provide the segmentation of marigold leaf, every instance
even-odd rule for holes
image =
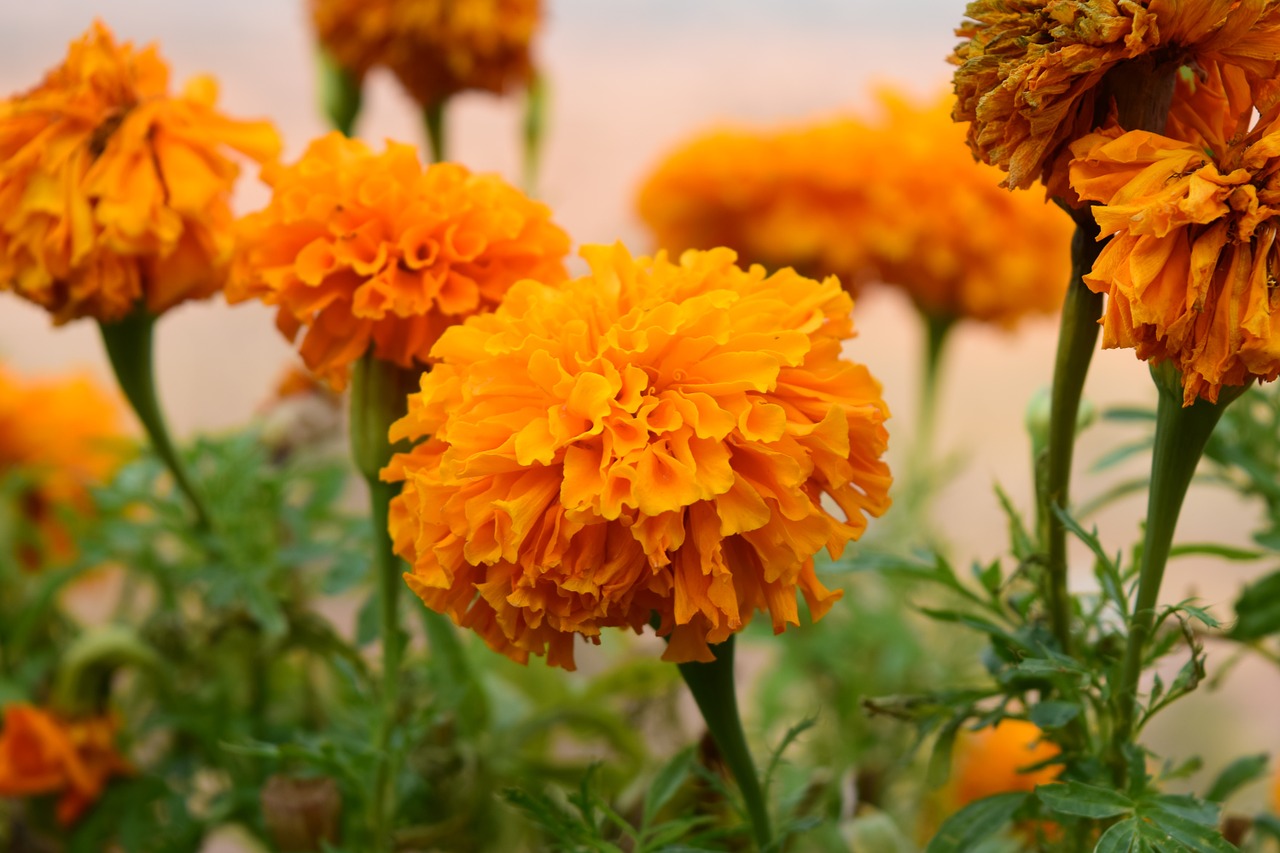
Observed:
[[[972,850],[977,843],[993,835],[1011,821],[1014,815],[1028,800],[1030,795],[1022,791],[996,795],[975,801],[947,819],[925,849],[925,853],[961,853]]]
[[[1129,818],[1114,825],[1102,835],[1094,849],[1093,853],[1136,853],[1146,849],[1146,845],[1141,837],[1139,822],[1136,818]]]
[[[1222,803],[1241,788],[1251,782],[1265,775],[1270,757],[1265,753],[1237,758],[1221,771],[1210,787],[1204,798],[1212,802]]]
[[[1132,812],[1136,804],[1126,796],[1116,791],[1076,781],[1067,781],[1038,786],[1035,791],[1036,796],[1050,809],[1060,814],[1097,819],[1114,817]]]

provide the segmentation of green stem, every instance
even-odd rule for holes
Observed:
[[[541,161],[543,139],[545,134],[547,105],[547,88],[544,78],[535,72],[534,76],[530,79],[527,91],[522,138],[523,143],[522,180],[525,192],[531,197],[535,195]]]
[[[382,699],[382,720],[378,735],[378,745],[381,756],[376,773],[373,822],[380,850],[392,849],[396,807],[395,783],[398,773],[398,759],[392,743],[398,713],[402,642],[399,608],[399,597],[404,566],[396,556],[388,528],[390,503],[400,491],[400,484],[381,481],[379,473],[395,451],[388,438],[389,428],[406,412],[408,394],[415,389],[418,372],[376,358],[370,350],[355,363],[352,374],[350,408],[352,454],[356,466],[368,483],[374,536],[374,562],[378,588],[383,662]]]
[[[1066,509],[1069,503],[1069,487],[1078,415],[1083,386],[1097,341],[1103,296],[1090,291],[1082,279],[1091,269],[1103,245],[1097,242],[1098,228],[1087,212],[1078,220],[1072,248],[1072,274],[1062,312],[1050,406],[1050,419],[1042,483],[1038,484],[1038,516],[1046,545],[1045,596],[1051,627],[1063,654],[1071,654],[1071,606],[1067,581],[1066,528],[1053,508]]]
[[[445,135],[445,109],[446,101],[440,100],[423,108],[423,117],[431,162],[444,162],[447,158],[447,149]]]
[[[347,137],[353,137],[354,127],[362,107],[362,85],[360,79],[342,66],[326,51],[321,49],[318,55],[320,99],[322,110],[332,126]]]
[[[1191,406],[1184,406],[1181,377],[1169,361],[1150,369],[1159,393],[1147,513],[1136,598],[1132,612],[1120,679],[1114,693],[1116,704],[1116,720],[1109,759],[1119,788],[1125,790],[1128,764],[1123,748],[1133,735],[1137,706],[1137,695],[1145,651],[1153,629],[1159,592],[1181,507],[1203,450],[1225,408],[1248,387],[1223,387],[1216,403],[1198,399]]]
[[[734,634],[713,648],[716,660],[708,663],[694,662],[678,664],[679,670],[689,688],[715,742],[741,791],[759,849],[763,851],[769,849],[773,840],[765,797],[746,740],[737,705],[734,674]]]
[[[928,465],[925,461],[930,455],[936,424],[937,398],[943,351],[956,322],[955,317],[930,313],[920,310],[926,333],[924,358],[922,368],[916,439],[916,448],[913,458],[916,464],[928,469]]]
[[[179,490],[184,494],[194,512],[196,528],[201,531],[212,530],[211,517],[201,496],[190,479],[168,432],[159,403],[155,384],[152,357],[155,318],[141,305],[120,321],[99,324],[106,351],[119,385],[143,426],[157,455],[169,469]]]

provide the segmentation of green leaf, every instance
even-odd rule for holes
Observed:
[[[1106,453],[1090,466],[1090,472],[1095,473],[1104,471],[1138,454],[1149,451],[1153,444],[1153,437],[1145,437],[1120,446]]]
[[[1244,549],[1216,543],[1188,543],[1179,545],[1171,546],[1169,558],[1197,555],[1214,557],[1231,561],[1247,562],[1259,559],[1267,555],[1263,552],[1249,549]]]
[[[1030,795],[1021,791],[996,795],[975,801],[947,819],[925,849],[925,853],[961,853],[972,850],[977,843],[993,835],[1011,821],[1014,815],[1027,801]]]
[[[1250,642],[1280,631],[1280,572],[1275,572],[1246,587],[1235,603],[1237,622],[1228,634],[1230,638],[1239,642]]]
[[[1265,775],[1269,761],[1269,756],[1264,753],[1237,758],[1221,771],[1210,787],[1205,798],[1211,802],[1222,803],[1247,784]]]
[[[1060,728],[1076,718],[1081,713],[1081,706],[1076,703],[1055,700],[1038,703],[1031,708],[1028,715],[1031,721],[1036,724],[1039,728],[1048,730]]]
[[[380,619],[379,602],[377,593],[371,593],[366,599],[358,611],[356,623],[356,645],[362,647],[368,645],[378,638],[380,631]]]
[[[1100,837],[1093,853],[1137,853],[1147,848],[1141,837],[1139,820],[1135,818],[1130,818],[1115,824]]]
[[[647,828],[652,825],[653,821],[664,805],[668,803],[685,782],[691,773],[694,761],[693,749],[686,749],[679,752],[659,770],[644,797],[642,826]]]
[[[963,716],[956,716],[942,728],[935,742],[927,770],[927,784],[934,788],[942,786],[948,780],[951,770],[953,748],[960,728],[967,719]]]
[[[1176,849],[1189,851],[1193,853],[1238,853],[1238,849],[1223,838],[1216,826],[1208,826],[1161,808],[1143,809],[1138,816],[1145,819],[1141,825],[1143,837],[1162,850]],[[1176,846],[1169,843],[1175,841]]]
[[[1059,814],[1096,819],[1114,817],[1132,812],[1137,805],[1126,796],[1116,791],[1076,781],[1068,781],[1037,786],[1035,795],[1048,807]]]
[[[1157,413],[1152,409],[1134,407],[1118,406],[1104,410],[1101,417],[1105,420],[1123,422],[1154,422]]]
[[[1217,827],[1219,819],[1219,807],[1217,803],[1204,801],[1188,795],[1156,795],[1148,800],[1144,800],[1140,807],[1140,811],[1151,807],[1207,827]]]

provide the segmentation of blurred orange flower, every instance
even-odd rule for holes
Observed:
[[[118,44],[105,26],[97,22],[83,38],[71,44],[66,60],[31,91],[0,102],[0,290],[9,289],[49,310],[59,323],[87,315],[106,322],[122,319],[141,299],[150,313],[161,313],[184,300],[208,297],[222,286],[232,254],[232,218],[227,200],[239,169],[226,155],[229,148],[260,161],[276,155],[280,143],[269,123],[234,121],[215,111],[216,84],[206,76],[191,81],[179,96],[169,95],[168,69],[153,47],[136,50],[128,43]]]
[[[434,105],[457,93],[473,89],[502,93],[514,85],[525,84],[533,72],[528,48],[540,22],[541,0],[311,0],[312,17],[320,41],[341,67],[361,78],[375,66],[389,67],[418,104]]]
[[[90,717],[74,720],[65,720],[50,712],[31,705],[18,703],[5,706],[3,727],[0,731],[0,796],[19,797],[59,794],[56,816],[63,825],[72,824],[100,797],[109,778],[129,772],[129,766],[115,748],[116,722],[108,717]]]
[[[1072,145],[1071,182],[1081,198],[1102,203],[1092,209],[1103,236],[1112,235],[1085,281],[1092,290],[1109,294],[1103,322],[1103,347],[1133,347],[1140,358],[1156,363],[1171,359],[1183,376],[1184,406],[1200,397],[1216,402],[1222,385],[1239,386],[1258,378],[1269,381],[1280,375],[1280,308],[1275,297],[1280,251],[1276,239],[1280,218],[1280,193],[1273,178],[1280,165],[1280,107],[1270,111],[1252,126],[1252,100],[1244,74],[1238,69],[1214,69],[1202,80],[1186,77],[1178,83],[1183,92],[1169,123],[1176,138],[1110,127]]]
[[[842,342],[852,335],[851,300],[835,278],[815,282],[786,269],[770,276],[759,265],[743,271],[729,249],[685,253],[680,260],[633,258],[622,246],[584,248],[591,274],[555,288],[530,280],[515,285],[495,313],[476,316],[446,332],[432,352],[437,359],[390,438],[431,438],[393,460],[382,476],[405,484],[391,511],[390,529],[397,551],[410,562],[409,585],[428,606],[479,632],[491,647],[520,662],[545,653],[550,664],[574,668],[574,634],[598,643],[602,627],[642,628],[657,614],[670,661],[711,660],[711,648],[745,626],[755,610],[768,610],[776,633],[799,621],[796,592],[803,594],[815,620],[841,595],[825,589],[814,572],[813,555],[825,547],[835,556],[889,506],[884,402],[878,384],[864,367],[841,358]]]
[[[1027,313],[1048,313],[1059,309],[1069,274],[1070,219],[1039,197],[1000,191],[998,170],[975,162],[964,143],[964,131],[950,120],[951,97],[921,106],[892,91],[881,92],[879,115],[842,119],[773,132],[719,131],[699,136],[669,155],[646,182],[639,195],[639,210],[659,246],[673,252],[724,245],[771,269],[791,266],[809,276],[836,274],[848,287],[878,280],[902,288],[929,315],[982,320],[1010,327]]]
[[[493,175],[474,175],[461,165],[443,162],[423,169],[412,146],[389,142],[385,153],[375,154],[361,142],[332,133],[313,142],[297,164],[265,168],[264,179],[274,188],[269,207],[241,220],[241,249],[226,296],[234,303],[255,297],[278,307],[277,326],[290,340],[306,327],[300,351],[307,366],[328,379],[336,390],[345,386],[349,365],[373,345],[375,357],[406,367],[425,364],[433,344],[445,328],[474,313],[492,309],[515,281],[528,277],[557,282],[565,277],[563,259],[570,245],[566,233],[550,221],[550,211]]]
[[[1032,722],[1006,719],[995,725],[972,732],[963,732],[956,743],[952,777],[946,788],[945,795],[951,810],[957,810],[980,799],[1002,793],[1033,790],[1036,786],[1054,781],[1062,769],[1054,765],[1028,770],[1059,755],[1057,746],[1043,738],[1044,733]]]
[[[854,288],[867,278],[868,251],[876,240],[859,229],[877,227],[872,214],[875,149],[864,123],[847,118],[816,125],[772,132],[725,128],[697,136],[668,154],[642,185],[637,201],[640,215],[653,234],[658,247],[677,254],[689,249],[731,248],[748,263],[759,263],[772,270],[790,267],[809,277],[839,276],[846,287]]]
[[[87,377],[25,382],[0,366],[0,471],[20,476],[17,498],[18,516],[25,521],[16,559],[29,570],[71,559],[77,551],[62,515],[67,512],[86,513],[93,509],[88,487],[105,481],[123,460],[117,403]]]
[[[1280,99],[1280,3],[1275,0],[1091,0],[1069,3],[1040,0],[973,0],[966,9],[967,20],[956,31],[964,40],[955,51],[956,121],[971,122],[968,139],[976,157],[1008,171],[1007,186],[1026,188],[1042,177],[1055,196],[1065,189],[1066,162],[1056,158],[1066,145],[1102,125],[1114,97],[1130,97],[1120,89],[1137,84],[1134,74],[1170,76],[1181,64],[1208,70],[1218,64],[1235,64],[1247,73],[1255,101],[1264,110]],[[1133,98],[1154,106],[1168,90],[1133,92]]]

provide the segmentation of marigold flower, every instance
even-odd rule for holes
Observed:
[[[60,794],[56,812],[58,820],[65,825],[73,824],[101,795],[106,784],[111,778],[128,772],[130,768],[115,747],[117,724],[111,717],[99,716],[71,720],[63,719],[51,712],[28,704],[17,703],[5,706],[3,727],[0,731],[0,796],[21,797]]]
[[[1255,100],[1264,110],[1280,97],[1280,1],[1261,0],[973,0],[966,9],[967,20],[955,32],[965,40],[955,51],[956,121],[971,122],[968,139],[976,157],[1008,171],[1007,186],[1026,188],[1042,177],[1055,196],[1065,187],[1066,163],[1056,158],[1066,145],[1102,125],[1118,87],[1133,83],[1108,74],[1148,74],[1160,67],[1171,71],[1183,64],[1206,68],[1222,63],[1239,66],[1248,76]],[[1158,104],[1161,92],[1141,92],[1135,98]]]
[[[195,78],[177,97],[169,94],[168,68],[152,46],[138,51],[129,43],[118,44],[105,26],[97,22],[83,38],[71,44],[67,58],[33,90],[0,102],[0,285],[48,309],[59,324],[86,315],[105,321],[121,320],[141,299],[153,315],[186,300],[208,297],[222,287],[233,249],[232,217],[227,200],[239,168],[226,155],[230,148],[261,162],[279,152],[279,138],[268,123],[235,121],[215,112],[216,86],[210,77]]]
[[[1184,94],[1172,113],[1170,126],[1179,139],[1138,131],[1124,133],[1114,125],[1072,145],[1071,182],[1081,198],[1102,203],[1092,209],[1103,236],[1112,235],[1085,281],[1092,290],[1109,294],[1103,320],[1103,347],[1134,347],[1139,358],[1157,363],[1170,359],[1182,374],[1185,406],[1199,397],[1216,402],[1222,385],[1239,386],[1258,378],[1269,381],[1280,374],[1280,306],[1277,302],[1275,270],[1280,269],[1276,235],[1280,220],[1280,193],[1274,177],[1280,166],[1280,110],[1273,109],[1251,128],[1252,102],[1244,75],[1237,69],[1214,69],[1203,81],[1187,78],[1178,83]]]
[[[839,276],[847,287],[855,287],[867,277],[867,251],[875,239],[859,232],[859,225],[877,228],[871,214],[875,151],[864,122],[840,118],[827,123],[773,132],[722,128],[696,137],[670,153],[644,182],[637,199],[638,210],[660,248],[678,254],[688,249],[732,248],[748,263],[760,263],[770,270],[791,267],[809,277]]]
[[[573,669],[575,633],[597,643],[603,627],[643,628],[655,614],[669,643],[664,658],[678,662],[714,659],[710,647],[743,628],[756,610],[768,610],[776,633],[798,622],[797,589],[817,620],[839,596],[817,580],[812,557],[824,546],[835,556],[888,506],[886,410],[878,384],[864,367],[841,358],[841,342],[852,335],[851,300],[833,276],[819,283],[788,270],[740,269],[729,249],[633,259],[622,246],[584,248],[591,273],[557,288],[526,280],[514,286],[495,313],[476,316],[446,332],[432,352],[438,358],[390,439],[432,437],[393,459],[382,477],[405,484],[391,508],[390,529],[397,551],[412,566],[405,580],[428,606],[477,631],[491,647],[518,661],[545,654],[551,664]]]
[[[86,377],[25,382],[0,366],[0,471],[17,471],[22,478],[17,498],[19,516],[26,522],[16,558],[28,570],[71,559],[77,551],[62,514],[67,512],[86,513],[93,509],[88,487],[106,480],[123,459],[120,441],[118,406],[113,398]]]
[[[927,106],[918,106],[887,91],[880,96],[885,118],[873,125],[880,154],[875,163],[875,200],[868,218],[879,226],[867,228],[859,239],[867,241],[868,262],[878,280],[903,289],[924,313],[937,317],[964,318],[1011,327],[1027,314],[1059,311],[1070,274],[1070,247],[1073,224],[1068,216],[1037,194],[1005,192],[998,187],[998,170],[974,161],[964,142],[964,131],[949,118],[953,97],[942,98]],[[864,223],[848,223],[849,230],[863,230]]]
[[[307,367],[326,377],[337,390],[345,385],[350,364],[373,345],[375,357],[406,367],[426,363],[432,346],[445,328],[476,312],[492,309],[515,281],[528,277],[557,282],[565,277],[563,259],[570,245],[566,233],[550,221],[550,211],[493,175],[474,175],[461,165],[440,162],[423,169],[413,147],[388,141],[386,152],[377,155],[360,142],[333,132],[313,142],[296,165],[264,169],[264,178],[274,189],[269,207],[241,220],[242,246],[226,296],[232,303],[255,297],[278,307],[277,326],[290,340],[306,327],[300,351]]]
[[[881,92],[878,117],[846,118],[773,132],[718,131],[695,138],[666,158],[639,193],[639,211],[661,247],[673,251],[724,245],[769,268],[791,266],[810,276],[836,274],[850,287],[877,280],[902,288],[927,314],[992,322],[1008,327],[1028,313],[1057,311],[1069,273],[1070,219],[1038,197],[999,191],[997,169],[974,162],[964,143],[964,132],[950,120],[950,97],[922,106],[888,90]]]
[[[1034,723],[1006,718],[995,725],[972,732],[963,732],[956,745],[952,777],[946,788],[952,807],[957,809],[983,798],[1002,793],[1033,790],[1036,786],[1054,781],[1062,769],[1055,764],[1029,770],[1059,755],[1058,747],[1044,738],[1044,734]]]
[[[436,104],[457,93],[473,89],[499,93],[527,82],[533,71],[528,48],[540,21],[540,0],[311,0],[312,17],[320,41],[340,65],[360,78],[377,65],[388,67],[417,102],[424,105]]]

